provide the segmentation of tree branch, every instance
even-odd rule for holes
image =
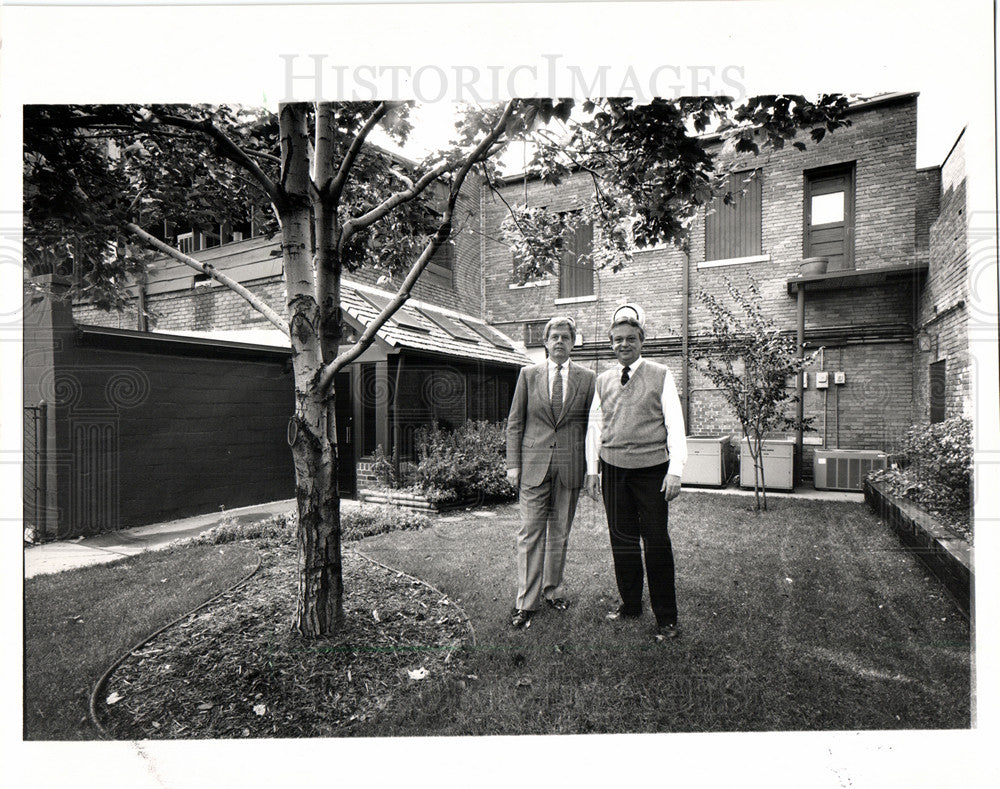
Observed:
[[[356,343],[325,366],[322,371],[319,384],[322,391],[327,391],[338,371],[361,355],[374,339],[378,331],[384,324],[410,297],[412,289],[436,251],[449,238],[456,203],[465,179],[471,169],[493,145],[505,131],[507,121],[516,105],[516,100],[512,99],[506,105],[501,115],[488,134],[464,161],[453,179],[442,223],[406,276],[396,295],[366,328]]]
[[[273,203],[280,202],[280,193],[277,184],[269,178],[251,157],[219,128],[206,118],[198,121],[177,116],[167,116],[153,115],[157,122],[166,125],[198,132],[215,142],[219,153],[224,157],[250,172],[257,180]]]
[[[280,330],[285,336],[289,336],[289,330],[285,320],[261,299],[210,264],[201,262],[192,257],[184,254],[153,236],[134,223],[129,223],[125,226],[131,233],[159,251],[178,261],[207,275],[241,296],[252,307]]]
[[[389,106],[387,102],[381,102],[365,122],[352,141],[342,160],[338,172],[330,186],[330,198],[332,206],[337,204],[346,185],[351,170],[368,136],[373,128],[387,113]]]
[[[415,198],[440,176],[457,167],[457,163],[451,162],[446,162],[427,172],[411,188],[395,193],[388,198],[384,202],[362,215],[348,220],[344,223],[339,246],[342,251],[349,240],[356,232],[377,222],[399,205]]]

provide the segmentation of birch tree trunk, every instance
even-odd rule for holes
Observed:
[[[298,509],[298,592],[294,626],[300,635],[310,638],[334,634],[343,622],[340,512],[336,476],[335,420],[333,411],[334,391],[322,386],[323,357],[320,309],[315,293],[315,282],[310,245],[311,203],[308,135],[305,104],[283,105],[279,117],[283,166],[279,212],[295,390],[295,411],[291,433]]]

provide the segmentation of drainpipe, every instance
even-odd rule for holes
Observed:
[[[801,482],[803,459],[803,443],[804,429],[802,423],[804,412],[803,395],[804,397],[803,374],[801,369],[796,377],[796,392],[797,396],[796,411],[796,419],[798,423],[796,438],[796,450],[798,461],[797,481]],[[804,356],[805,294],[804,284],[800,282],[797,289],[797,339],[798,357],[801,361]]]
[[[690,244],[686,238],[683,248],[685,258],[682,277],[682,358],[681,389],[683,400],[683,409],[684,423],[686,430],[690,435],[689,364],[690,360],[689,337],[690,326],[689,305],[690,273]]]

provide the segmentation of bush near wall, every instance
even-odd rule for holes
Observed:
[[[516,491],[505,478],[506,422],[468,421],[455,430],[445,430],[435,423],[418,431],[416,441],[418,462],[413,472],[413,483],[430,502],[437,504],[475,501],[479,503],[514,500]]]
[[[971,534],[972,479],[973,470],[972,453],[972,422],[964,417],[956,417],[936,424],[914,426],[903,435],[897,460],[890,469],[874,471],[869,479],[883,483],[892,494],[909,500],[966,534]]]

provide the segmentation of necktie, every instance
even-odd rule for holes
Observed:
[[[551,406],[554,419],[558,420],[561,413],[563,401],[563,383],[561,373],[561,365],[557,365],[553,381],[551,399]]]
[[[629,367],[625,366],[622,373],[621,378],[621,384],[622,386],[626,385],[630,378],[629,371]]]

